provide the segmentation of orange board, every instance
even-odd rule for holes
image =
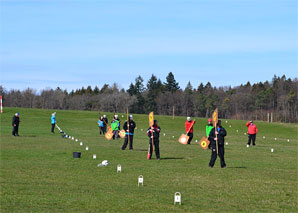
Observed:
[[[203,137],[200,141],[200,145],[203,149],[207,149],[210,143],[210,142],[207,138]]]

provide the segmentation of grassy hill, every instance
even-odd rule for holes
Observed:
[[[247,139],[245,121],[227,120],[222,120],[223,125],[227,131],[225,154],[227,169],[221,169],[218,158],[214,168],[208,168],[211,152],[203,149],[195,142],[205,135],[206,119],[196,118],[195,133],[192,145],[182,145],[177,142],[178,138],[184,131],[185,117],[180,117],[156,116],[162,130],[160,141],[161,161],[155,160],[155,154],[151,161],[146,160],[148,145],[148,138],[145,133],[148,127],[148,115],[133,115],[137,125],[135,134],[133,151],[120,149],[124,139],[107,141],[104,137],[99,135],[97,124],[98,113],[86,111],[57,111],[56,117],[57,123],[66,133],[78,139],[79,143],[69,139],[63,139],[55,128],[55,134],[50,133],[50,116],[53,110],[5,108],[1,117],[1,147],[0,176],[1,192],[0,196],[1,212],[93,212],[97,211],[120,212],[236,212],[240,211],[259,212],[294,212],[298,210],[297,147],[298,142],[297,133],[298,124],[267,123],[256,121],[259,131],[255,147],[246,148]],[[20,111],[20,137],[11,137],[11,121],[13,114]],[[173,204],[175,192],[182,192],[182,206]],[[144,187],[137,187],[137,180],[139,175],[144,175]],[[81,159],[73,159],[72,154],[75,150],[83,153]],[[107,167],[96,167],[103,160],[108,160],[111,164]],[[122,164],[122,172],[117,174],[116,169],[118,164]],[[125,115],[119,114],[121,120],[125,120]],[[106,113],[110,121],[113,114]],[[97,160],[92,159],[93,154],[97,154]],[[84,150],[86,146],[90,147],[88,151]],[[78,145],[82,141],[84,146]],[[270,148],[274,148],[273,154]]]

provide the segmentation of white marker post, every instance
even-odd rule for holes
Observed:
[[[277,139],[278,138],[275,138],[275,142]]]
[[[272,147],[271,150],[272,154],[274,151],[274,149]]]
[[[74,137],[72,137],[72,140],[74,140]]]
[[[80,142],[80,146],[83,146],[83,142]]]
[[[78,142],[78,139],[74,140],[77,142]]]
[[[228,145],[228,142],[226,142],[226,145]]]
[[[290,139],[286,140],[289,142],[290,142]]]
[[[236,132],[238,133],[240,131],[237,130]]]
[[[87,145],[85,149],[86,149],[87,152],[89,149]]]
[[[264,139],[267,137],[263,136],[263,140]]]
[[[138,178],[138,187],[141,183],[142,187],[143,185],[144,180],[142,175],[141,174]]]
[[[96,159],[96,154],[93,154],[93,159]]]
[[[117,173],[120,172],[120,174],[122,169],[120,164],[118,164],[117,167]]]
[[[174,195],[174,206],[177,202],[178,203],[181,205],[181,193],[180,192],[176,192]]]
[[[249,145],[247,143],[247,148],[249,148]]]

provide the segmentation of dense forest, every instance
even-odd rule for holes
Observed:
[[[291,79],[284,76],[280,77],[274,76],[271,82],[268,81],[256,83],[252,85],[248,81],[246,84],[234,87],[213,87],[209,82],[204,85],[202,83],[196,88],[192,86],[189,81],[185,89],[180,88],[178,83],[175,79],[173,73],[170,72],[166,78],[164,83],[153,74],[146,84],[141,76],[137,77],[127,90],[120,89],[115,82],[113,86],[106,84],[100,89],[96,86],[93,88],[90,86],[69,92],[60,88],[52,89],[44,89],[38,94],[36,90],[29,88],[23,91],[17,90],[12,90],[8,91],[0,85],[0,92],[3,97],[4,107],[21,107],[32,108],[55,109],[89,110],[111,112],[125,112],[128,106],[130,113],[147,113],[153,110],[156,114],[167,115],[172,115],[174,109],[175,115],[209,117],[217,106],[219,113],[219,117],[223,118],[242,119],[267,120],[267,113],[273,114],[273,121],[292,122],[298,122],[298,79]]]

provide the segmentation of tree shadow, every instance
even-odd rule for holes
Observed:
[[[159,158],[162,160],[181,160],[185,158],[182,157],[167,157],[163,158]]]

